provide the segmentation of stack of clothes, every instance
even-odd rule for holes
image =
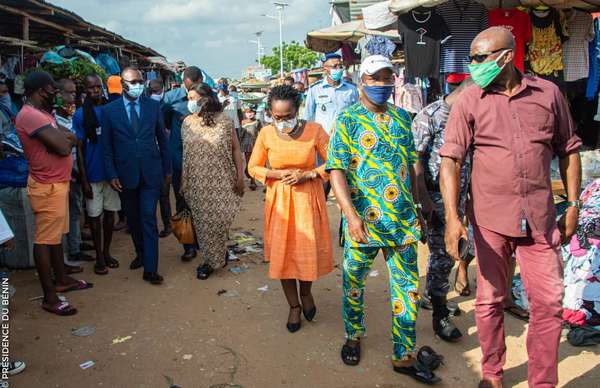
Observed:
[[[564,271],[565,294],[563,302],[564,311],[563,318],[573,329],[569,335],[569,341],[576,345],[581,345],[580,340],[585,339],[589,340],[588,336],[582,334],[589,333],[600,344],[600,179],[594,179],[585,189],[581,196],[583,204],[580,214],[577,232],[572,238],[570,243],[562,247],[563,260],[565,264]],[[575,342],[571,341],[571,336]]]

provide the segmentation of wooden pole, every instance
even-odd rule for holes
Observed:
[[[29,29],[30,24],[29,21],[30,21],[29,17],[25,16],[23,16],[22,19],[23,24],[22,25],[22,39],[28,41],[26,40],[30,40]]]

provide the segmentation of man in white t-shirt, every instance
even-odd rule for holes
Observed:
[[[218,94],[219,100],[223,106],[223,112],[229,117],[230,117],[239,136],[240,126],[242,114],[241,109],[241,103],[238,97],[231,94],[227,81],[220,81],[218,88]]]

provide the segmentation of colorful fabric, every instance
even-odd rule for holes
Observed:
[[[389,274],[392,316],[393,360],[400,360],[413,351],[416,344],[416,323],[418,311],[418,288],[417,243],[412,243],[408,245],[382,248]],[[365,247],[357,248],[345,246],[344,250],[343,265],[343,318],[347,339],[358,339],[366,333],[364,307],[364,294],[365,280],[379,251],[378,247]]]
[[[23,146],[24,152],[29,164],[30,172],[30,176],[38,182],[45,183],[70,182],[73,160],[72,155],[64,156],[60,156],[54,153],[49,152],[45,145],[36,137],[40,130],[48,126],[58,128],[55,118],[50,114],[37,109],[30,105],[25,104],[17,116],[15,124],[20,141]]]
[[[562,29],[559,12],[553,8],[546,11],[532,11],[530,16],[533,26],[532,33],[532,40],[529,46],[528,57],[529,62],[532,69],[535,74],[546,76],[558,76],[560,71],[564,69],[563,60],[563,53],[562,42],[565,38]]]
[[[595,18],[593,23],[594,29],[594,38],[591,43],[590,41],[589,48],[590,70],[586,90],[586,98],[591,101],[595,99],[597,95],[600,82],[600,19]]]
[[[326,202],[322,180],[327,178],[323,164],[317,168],[317,156],[325,160],[329,138],[321,126],[313,122],[307,122],[301,135],[295,140],[283,139],[272,124],[260,130],[248,167],[249,174],[265,185],[267,189],[265,198],[264,221],[265,261],[269,261],[269,277],[276,279],[297,279],[305,281],[313,281],[333,271],[332,248]],[[304,171],[315,170],[322,179],[315,179],[292,186],[284,184],[281,180],[267,179],[267,161],[272,169],[280,170],[287,169],[300,169]]]
[[[563,45],[564,80],[568,82],[576,81],[580,79],[587,78],[589,74],[589,42],[593,41],[595,36],[593,20],[589,13],[572,9],[571,14],[567,19],[567,26],[569,34],[569,39]]]
[[[368,52],[372,55],[381,55],[391,59],[393,53],[396,49],[396,45],[388,38],[381,36],[373,36],[368,42],[365,47]]]
[[[359,244],[350,239],[347,231],[345,217],[343,221],[343,226],[346,244],[355,247],[361,246],[380,247],[403,246],[418,241],[422,235],[411,191],[410,171],[417,158],[413,137],[410,128],[410,118],[406,112],[389,104],[386,113],[376,114],[369,111],[361,104],[356,104],[344,111],[337,119],[335,130],[330,142],[326,170],[344,170],[351,196],[353,207],[364,221],[369,232],[368,244]]]

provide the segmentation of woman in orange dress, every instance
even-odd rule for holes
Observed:
[[[289,332],[299,331],[301,324],[301,311],[307,321],[312,321],[316,313],[316,305],[311,292],[312,282],[333,271],[332,248],[323,182],[327,177],[323,166],[316,167],[317,154],[322,160],[326,159],[329,137],[319,124],[298,120],[297,115],[301,100],[298,92],[292,86],[278,86],[273,88],[268,98],[268,107],[273,118],[273,123],[263,128],[259,133],[248,166],[249,174],[266,186],[264,237],[265,245],[265,260],[270,263],[269,277],[281,280],[282,287],[290,307],[287,325]],[[270,168],[265,167],[268,161]]]

